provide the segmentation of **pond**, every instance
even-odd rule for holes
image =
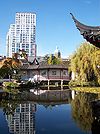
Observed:
[[[100,132],[100,113],[95,108],[93,105],[100,97],[100,94],[96,94],[79,92],[72,91],[68,89],[59,91],[52,90],[50,91],[45,91],[35,90],[31,92],[24,92],[20,94],[14,95],[11,94],[7,97],[0,100],[0,134],[76,134],[99,134],[98,131]]]

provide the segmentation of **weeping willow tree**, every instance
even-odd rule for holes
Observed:
[[[92,57],[92,61],[93,69],[97,79],[97,81],[99,84],[100,86],[100,49],[96,49],[93,53]]]
[[[71,60],[70,69],[73,73],[74,72],[76,78],[75,79],[79,81],[85,82],[94,81],[99,84],[100,84],[100,49],[86,42],[85,42],[83,43],[82,43],[75,53],[72,55]]]

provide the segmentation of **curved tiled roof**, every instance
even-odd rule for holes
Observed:
[[[81,23],[74,17],[72,13],[69,13],[72,15],[72,19],[73,19],[77,28],[80,32],[81,36],[82,34],[84,38],[92,44],[99,48],[100,48],[100,26],[88,26]]]
[[[69,67],[67,66],[62,64],[60,65],[44,65],[46,64],[42,65],[44,64],[40,65],[42,64],[38,65],[36,65],[32,64],[34,65],[27,64],[23,64],[23,67],[22,65],[20,69],[23,70],[27,70],[25,69],[30,70],[43,69],[52,69],[50,68],[55,69],[65,69]]]
[[[38,69],[38,65],[33,65],[27,64],[23,64],[20,69],[22,70],[26,70],[26,69],[30,70],[34,69]]]

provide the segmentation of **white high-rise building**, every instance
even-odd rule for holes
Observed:
[[[16,24],[11,24],[9,30],[7,34],[6,40],[7,48],[7,57],[12,57],[13,53],[18,53],[20,49],[21,50],[27,51],[26,52],[29,57],[30,56],[36,57],[36,15],[37,14],[28,12],[22,13],[23,12],[18,12],[17,14],[16,12],[15,23]]]

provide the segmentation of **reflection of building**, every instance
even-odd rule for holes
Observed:
[[[35,114],[36,108],[35,104],[27,103],[23,103],[25,104],[18,104],[20,105],[16,108],[14,113],[12,114],[14,115],[6,115],[6,116],[8,123],[10,133],[19,134],[35,134]]]
[[[30,99],[32,100],[33,97],[34,99],[34,101],[38,101],[40,104],[41,102],[49,104],[50,102],[50,104],[55,102],[58,103],[65,103],[63,102],[69,103],[71,99],[71,90],[61,90],[63,91],[59,90],[58,86],[57,88],[50,88],[53,90],[44,90],[40,89],[42,90],[38,89],[33,89],[33,90],[30,94]]]

